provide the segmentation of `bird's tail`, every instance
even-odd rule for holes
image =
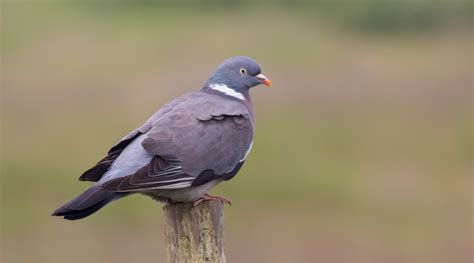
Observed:
[[[119,193],[112,191],[102,189],[100,185],[94,185],[78,196],[53,212],[52,216],[62,216],[68,220],[75,220],[84,218],[94,213],[109,203],[120,198],[125,196],[127,193]]]

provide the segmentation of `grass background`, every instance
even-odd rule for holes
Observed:
[[[104,155],[107,149],[166,102],[184,93],[199,89],[217,64],[229,56],[244,55],[254,57],[274,84],[273,88],[257,87],[251,90],[258,120],[253,150],[239,175],[230,182],[219,185],[213,192],[231,198],[234,206],[226,208],[226,245],[229,262],[472,262],[472,3],[468,1],[415,1],[393,0],[371,1],[206,1],[198,3],[186,1],[31,1],[2,1],[1,47],[2,83],[1,262],[154,262],[164,259],[162,210],[159,205],[144,196],[133,196],[113,204],[86,220],[68,222],[49,216],[54,209],[86,188],[88,184],[78,182],[77,177]]]

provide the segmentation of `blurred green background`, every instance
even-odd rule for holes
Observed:
[[[229,56],[244,55],[254,57],[274,84],[273,88],[258,87],[251,90],[258,120],[254,148],[239,175],[232,181],[220,185],[211,193],[226,195],[234,204],[226,209],[226,245],[228,262],[472,262],[472,73],[473,46],[472,23],[472,1],[447,0],[261,1],[17,1],[9,0],[1,4],[2,120],[1,225],[1,262],[163,262],[165,257],[162,207],[147,197],[133,196],[111,205],[85,220],[70,222],[49,216],[53,210],[86,188],[89,184],[77,181],[78,176],[103,156],[111,145],[140,124],[166,102],[184,93],[199,89],[217,65]]]

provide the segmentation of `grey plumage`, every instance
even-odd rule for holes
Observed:
[[[222,181],[231,179],[238,171],[244,162],[253,142],[254,114],[248,91],[251,87],[268,81],[260,72],[258,65],[251,59],[244,57],[235,57],[224,62],[208,80],[202,90],[184,95],[167,104],[154,114],[140,127],[130,133],[110,149],[107,156],[81,175],[80,180],[87,181],[95,181],[94,185],[79,196],[55,211],[54,215],[73,220],[88,216],[110,202],[132,193],[142,193],[161,201],[182,202],[193,201],[207,193],[210,189]],[[219,85],[217,89],[213,89],[213,85]],[[244,74],[242,68],[248,69]]]

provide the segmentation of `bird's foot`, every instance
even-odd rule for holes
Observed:
[[[214,196],[206,194],[205,195],[199,198],[192,202],[194,207],[198,206],[201,202],[206,201],[218,201],[224,204],[232,205],[231,204],[230,200],[220,196]]]

